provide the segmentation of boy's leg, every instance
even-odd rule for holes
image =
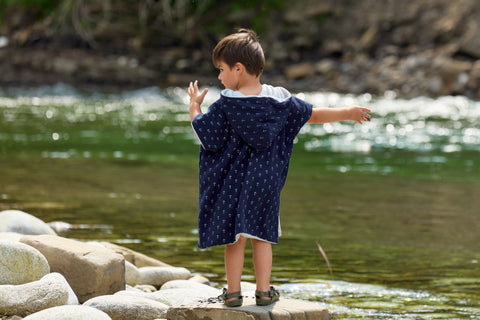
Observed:
[[[240,285],[244,262],[244,255],[245,247],[247,239],[241,236],[234,244],[226,245],[225,252],[225,267],[227,279],[227,289],[228,293],[234,292],[241,291],[241,285]]]
[[[258,291],[269,291],[270,287],[270,281],[272,265],[272,248],[271,243],[255,239],[251,239],[253,252],[253,259],[255,271],[256,279],[256,285]]]

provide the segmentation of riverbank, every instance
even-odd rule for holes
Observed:
[[[157,3],[139,1],[138,6],[126,11],[119,3],[98,7],[94,3],[82,2],[82,7],[53,8],[49,15],[43,16],[30,7],[26,9],[6,7],[0,35],[0,86],[34,86],[64,82],[78,87],[87,86],[121,89],[154,86],[166,87],[175,86],[185,87],[190,80],[197,79],[205,86],[220,86],[210,56],[212,48],[221,37],[240,26],[255,28],[259,34],[268,60],[262,81],[283,86],[294,91],[329,91],[355,94],[368,93],[380,95],[393,90],[399,97],[462,95],[475,99],[480,99],[480,39],[477,15],[480,11],[480,3],[474,0],[450,1],[418,1],[388,2],[375,0],[349,1],[315,1],[304,0],[267,6],[261,2],[251,7],[235,7],[229,3],[221,2],[210,7],[197,7],[188,3],[182,10],[173,4],[162,7]],[[75,22],[94,18],[98,20],[82,29]],[[153,20],[141,20],[142,15],[150,14]],[[167,11],[172,19],[164,18]]]

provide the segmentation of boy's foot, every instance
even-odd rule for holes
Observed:
[[[231,307],[238,307],[242,305],[243,301],[243,296],[241,295],[241,291],[234,292],[230,293],[227,293],[227,289],[225,287],[222,294],[219,297],[224,303],[226,306]]]
[[[256,290],[255,292],[256,300],[256,304],[259,306],[267,306],[279,300],[280,294],[278,290],[277,290],[272,286],[270,286],[270,290],[268,291],[260,291]]]

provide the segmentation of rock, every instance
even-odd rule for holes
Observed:
[[[96,242],[104,247],[112,250],[115,252],[123,255],[126,261],[128,261],[137,267],[154,266],[170,267],[172,266],[156,259],[150,257],[143,254],[127,248],[117,245],[106,242]]]
[[[180,267],[143,267],[138,269],[139,271],[139,275],[138,284],[149,284],[157,287],[161,286],[168,281],[173,280],[185,280],[191,277],[191,273],[186,268]]]
[[[0,285],[0,314],[11,316],[12,315],[25,316],[52,307],[64,305],[69,301],[69,287],[62,275],[52,273],[45,276],[40,280],[20,285]]]
[[[256,306],[254,296],[245,296],[244,301],[242,306],[237,308],[227,308],[221,301],[211,299],[207,301],[176,307],[169,308],[166,316],[167,320],[209,320],[218,319],[241,320],[305,320],[309,319],[322,320],[331,320],[330,312],[317,303],[283,298],[270,306],[264,307]]]
[[[134,265],[131,263],[127,261],[125,261],[125,280],[127,285],[133,286],[137,285],[140,275],[139,269]]]
[[[145,292],[134,291],[126,290],[115,293],[115,295],[125,296],[140,297],[160,302],[166,305],[171,306],[179,306],[192,303],[211,298],[216,298],[219,294],[213,296],[213,297],[206,292],[201,290],[195,289],[179,288],[171,289],[159,290],[151,293]]]
[[[132,288],[140,291],[149,293],[157,291],[157,290],[154,286],[150,285],[136,285],[136,286]]]
[[[204,292],[206,297],[211,297],[215,296],[215,297],[221,294],[221,290],[215,288],[207,285],[188,280],[171,280],[173,281],[169,281],[162,285],[161,290],[174,289],[194,289],[199,291]]]
[[[37,249],[22,243],[10,240],[0,240],[0,284],[7,284],[16,285],[39,280],[50,272],[50,268],[47,260]]]
[[[53,319],[58,320],[111,320],[110,316],[104,312],[95,308],[90,307],[86,306],[59,306],[46,309],[42,311],[34,313],[22,319],[27,320],[49,320]]]
[[[293,80],[312,77],[314,75],[315,69],[314,65],[310,63],[300,63],[298,64],[290,65],[285,69],[285,73],[288,79]]]
[[[22,211],[16,210],[6,210],[0,212],[0,232],[16,232],[22,234],[39,235],[43,234],[56,235],[55,231],[51,228],[44,222],[37,218],[29,214]]]
[[[93,307],[103,311],[109,315],[114,320],[129,320],[133,319],[138,320],[150,320],[160,318],[164,318],[168,306],[162,303],[153,300],[140,297],[117,295],[106,295],[93,298],[85,302],[83,305]]]
[[[125,265],[123,256],[104,248],[61,237],[48,235],[42,235],[38,236],[24,236],[20,241],[38,249],[46,258],[53,272],[58,272],[64,275],[70,285],[78,297],[81,303],[91,298],[102,295],[109,294],[125,289]]]
[[[13,232],[0,232],[0,239],[2,240],[6,240],[19,241],[21,237],[25,236],[24,235],[19,233]]]
[[[196,275],[192,277],[187,280],[191,281],[204,284],[207,285],[211,284],[210,283],[209,279],[201,275]]]

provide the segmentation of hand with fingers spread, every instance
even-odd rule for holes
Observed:
[[[208,91],[207,87],[201,92],[200,92],[198,87],[198,83],[197,79],[194,83],[190,82],[188,89],[188,93],[190,98],[190,116],[192,121],[195,117],[195,116],[201,113],[201,107],[200,107]]]

